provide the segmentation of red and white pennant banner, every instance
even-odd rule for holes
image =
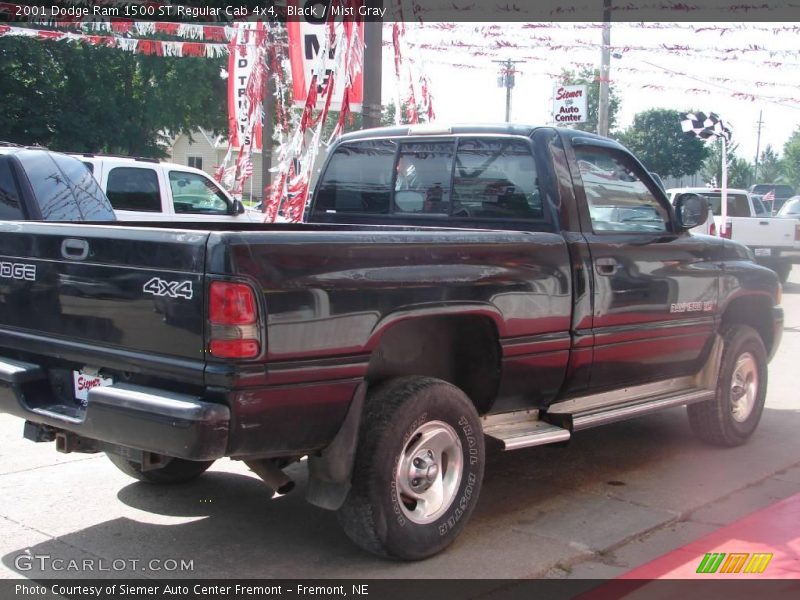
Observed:
[[[264,81],[266,75],[267,51],[268,44],[264,22],[239,23],[235,36],[231,40],[228,69],[228,93],[229,125],[228,148],[225,158],[215,173],[215,178],[234,194],[241,194],[245,182],[253,173],[253,153],[262,151],[262,132]]]
[[[91,35],[11,26],[0,24],[0,37],[9,36],[36,38],[42,40],[67,41],[78,42],[96,46],[116,48],[138,54],[177,57],[203,57],[214,58],[226,55],[228,51],[228,45],[211,43],[167,41],[110,36]]]

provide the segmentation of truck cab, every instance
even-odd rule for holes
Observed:
[[[111,202],[119,220],[126,221],[213,222],[262,222],[264,218],[254,211],[248,210],[202,170],[178,164],[163,162],[154,159],[121,157],[86,154],[79,154],[74,156],[87,165]]]

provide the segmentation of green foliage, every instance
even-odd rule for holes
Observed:
[[[708,155],[708,151],[704,142],[682,131],[680,123],[686,111],[663,109],[652,109],[635,115],[632,125],[617,137],[619,141],[634,153],[643,163],[647,169],[663,176],[680,177],[696,173]]]
[[[789,139],[785,144],[783,148],[783,164],[785,177],[792,186],[796,189],[800,186],[800,127],[794,131]]]
[[[728,183],[728,188],[747,188],[752,177],[752,167],[749,162],[735,155],[739,145],[735,143],[727,143]],[[720,139],[709,144],[709,154],[703,164],[702,171],[703,176],[708,182],[715,181],[717,186],[722,186],[722,143]]]
[[[38,144],[54,150],[105,153],[158,157],[163,155],[164,132],[190,132],[201,127],[217,132],[227,130],[226,82],[218,76],[227,59],[185,58],[136,55],[119,49],[15,37],[0,38],[0,80],[14,84],[0,86],[0,139],[26,145]]]
[[[378,126],[388,126],[395,125],[395,114],[396,110],[394,104],[382,105],[381,118]],[[321,138],[323,141],[327,141],[331,135],[340,115],[339,111],[329,111],[328,117],[324,126]],[[353,113],[345,119],[344,132],[355,131],[363,128],[363,117],[361,113]],[[427,122],[427,117],[423,112],[420,106],[417,106],[420,122]],[[407,105],[404,104],[400,107],[403,112],[404,117],[406,113]],[[301,109],[297,109],[298,113]],[[404,118],[400,121],[404,122]]]
[[[586,122],[571,126],[582,131],[597,133],[598,129],[598,115],[600,80],[600,69],[585,68],[578,72],[563,69],[560,83],[564,85],[587,85],[587,108],[588,118]],[[613,83],[609,87],[609,132],[613,131],[616,126],[620,100]]]
[[[781,160],[769,143],[761,154],[759,158],[757,177],[758,181],[753,181],[753,183],[763,182],[768,183],[776,183],[784,180],[784,168]]]

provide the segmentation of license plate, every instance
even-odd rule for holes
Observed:
[[[754,251],[755,256],[771,256],[772,253],[770,248],[756,248]]]
[[[102,386],[108,386],[113,384],[113,379],[109,378],[104,378],[99,376],[88,374],[82,371],[73,371],[74,391],[76,400],[80,401],[82,406],[86,406],[88,401],[88,393],[92,388]]]

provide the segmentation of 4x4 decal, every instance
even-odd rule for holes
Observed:
[[[160,297],[181,298],[192,299],[193,295],[192,281],[167,281],[154,276],[143,285],[143,292],[151,294]]]

